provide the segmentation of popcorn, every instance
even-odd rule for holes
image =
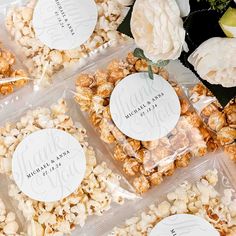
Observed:
[[[12,212],[7,212],[6,207],[2,199],[0,199],[0,235],[12,236],[11,235],[17,236],[24,235],[18,232],[19,226],[17,222],[16,221],[16,215]]]
[[[15,69],[13,67],[15,63],[15,56],[9,51],[3,48],[3,47],[0,42],[0,94],[5,95],[7,95],[13,92],[15,88],[20,88],[24,86],[27,82],[28,79],[26,74],[23,70]]]
[[[191,100],[198,111],[200,115],[203,120],[213,132],[215,141],[213,142],[209,140],[208,143],[214,150],[216,143],[220,143],[224,148],[225,152],[229,155],[232,160],[236,161],[236,153],[235,151],[236,145],[235,141],[236,137],[236,104],[235,99],[232,99],[227,106],[223,109],[221,106],[211,93],[204,85],[199,83],[191,89],[190,93],[191,97]],[[203,103],[205,99],[209,101],[208,103],[205,103],[203,109],[198,106]]]
[[[110,41],[114,42],[122,41],[126,38],[116,31],[116,30],[124,17],[125,13],[125,6],[115,0],[96,0],[98,11],[98,21],[95,29],[93,33],[86,43],[85,43],[78,48],[71,50],[62,50],[62,51],[51,49],[39,41],[35,34],[32,24],[33,13],[37,0],[29,0],[25,6],[16,6],[8,11],[5,21],[6,28],[10,34],[21,48],[23,53],[26,58],[25,63],[31,76],[37,79],[44,78],[50,81],[50,77],[57,72],[78,62],[92,51],[98,48],[102,45]]]
[[[120,186],[120,176],[107,167],[106,162],[97,163],[97,161],[94,149],[88,144],[86,130],[78,124],[74,123],[71,117],[66,114],[67,108],[66,100],[60,99],[57,103],[52,105],[50,109],[42,107],[27,111],[25,115],[20,118],[18,122],[12,124],[8,123],[3,127],[0,128],[0,145],[1,149],[0,162],[0,173],[8,176],[12,178],[11,160],[14,152],[18,144],[28,135],[38,130],[50,127],[64,130],[76,138],[80,143],[85,153],[86,159],[86,171],[84,179],[78,189],[69,196],[59,201],[47,203],[33,200],[20,191],[14,183],[9,186],[9,196],[18,203],[18,209],[23,213],[25,220],[29,223],[27,231],[28,235],[57,235],[70,234],[77,225],[83,227],[89,216],[97,215],[99,216],[110,209],[113,203],[123,204],[124,200]],[[18,234],[14,234],[13,231],[16,233],[18,229],[14,220],[14,216],[10,214],[1,220],[6,221],[6,225],[2,230],[8,235],[18,236]],[[1,219],[1,212],[5,217],[5,211],[0,211],[0,221]],[[4,206],[0,200],[0,207]],[[0,234],[1,232],[1,222],[0,224]]]
[[[218,141],[219,140],[222,145],[225,144],[230,144],[234,142],[236,138],[236,129],[234,128],[228,127],[224,127],[218,132],[217,137]]]
[[[150,231],[163,219],[169,216],[177,214],[192,214],[204,218],[212,224],[214,228],[218,231],[220,235],[235,235],[236,231],[236,200],[233,198],[232,189],[224,189],[224,193],[221,195],[216,191],[215,186],[217,185],[219,177],[216,169],[212,170],[208,170],[204,176],[198,181],[192,184],[186,181],[181,184],[173,191],[168,193],[166,200],[156,205],[150,205],[147,211],[143,211],[137,216],[131,218],[125,221],[125,224],[119,227],[115,227],[109,235],[110,236],[131,235],[149,235]]]
[[[224,126],[225,122],[225,115],[219,112],[215,112],[211,114],[208,121],[208,125],[212,130],[217,131],[221,130]]]
[[[75,100],[80,106],[81,110],[87,112],[93,126],[96,127],[101,139],[106,143],[114,145],[113,153],[114,159],[121,162],[125,174],[133,177],[133,185],[138,193],[146,192],[150,188],[161,183],[164,176],[168,176],[173,174],[175,169],[179,167],[187,167],[192,156],[204,156],[206,152],[216,148],[216,146],[213,142],[210,134],[197,114],[192,109],[187,99],[184,95],[180,86],[169,78],[169,73],[163,68],[153,67],[153,71],[166,79],[177,92],[182,106],[181,116],[175,128],[167,136],[157,140],[141,142],[128,137],[119,130],[114,123],[111,116],[109,106],[109,100],[112,92],[117,84],[128,75],[140,71],[148,71],[148,65],[145,60],[136,58],[132,53],[128,53],[126,58],[122,60],[115,59],[108,63],[107,67],[101,70],[99,69],[93,73],[84,72],[76,77],[76,91]]]

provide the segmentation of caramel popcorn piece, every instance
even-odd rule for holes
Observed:
[[[145,176],[141,175],[140,177],[134,179],[133,183],[134,187],[138,193],[142,193],[147,192],[147,191],[150,187],[150,186],[149,182]]]
[[[26,74],[23,70],[19,69],[15,69],[13,68],[15,61],[15,57],[11,52],[7,50],[2,47],[1,42],[0,45],[0,94],[5,95],[7,95],[13,92],[14,88],[18,88],[22,87],[26,84],[28,79]]]
[[[134,159],[127,158],[127,160],[126,158],[123,164],[123,169],[126,174],[130,176],[135,176],[135,175],[139,170],[140,164]]]
[[[76,85],[82,87],[89,87],[93,85],[95,79],[90,75],[86,74],[81,74],[81,76],[80,74],[76,80]]]
[[[236,142],[233,143],[228,145],[227,144],[224,148],[225,152],[228,154],[233,161],[236,161]]]
[[[125,161],[127,157],[127,156],[124,152],[122,147],[121,146],[117,144],[115,147],[114,152],[114,159],[118,160],[119,161]]]
[[[236,129],[229,127],[225,127],[221,129],[217,134],[217,138],[222,145],[227,144],[225,145],[233,143],[236,139]]]
[[[208,122],[208,126],[213,130],[218,132],[220,129],[224,127],[225,123],[225,115],[219,112],[216,112],[212,113],[209,117]]]
[[[151,174],[149,178],[149,180],[152,186],[156,186],[162,183],[163,179],[162,174],[157,172],[155,172]]]

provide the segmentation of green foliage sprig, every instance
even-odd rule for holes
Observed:
[[[137,47],[134,51],[134,56],[140,59],[143,59],[147,61],[148,66],[148,70],[149,78],[153,80],[154,78],[154,74],[152,68],[152,66],[163,67],[165,67],[169,62],[169,60],[160,60],[156,62],[151,61],[151,60],[144,55],[144,51],[142,49],[138,48]]]
[[[210,5],[211,9],[221,12],[225,10],[228,7],[232,0],[197,0],[198,2],[203,1],[207,1]]]

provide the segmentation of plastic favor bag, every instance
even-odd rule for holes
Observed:
[[[0,195],[0,235],[7,235],[5,236],[13,235],[15,236],[24,235],[22,229],[23,222],[22,221],[22,216],[19,212],[16,214],[13,206],[11,201],[9,199],[7,192],[7,183],[6,176],[2,175],[0,175],[1,180],[0,185],[0,190],[1,188]]]
[[[13,53],[8,50],[0,43],[0,97],[10,94],[15,90],[24,86],[25,86],[29,79],[25,71],[19,63],[17,59]]]
[[[38,1],[34,0],[25,1],[17,0],[7,6],[5,4],[2,11],[2,19],[1,34],[7,32],[17,45],[22,58],[32,77],[38,79],[44,84],[48,82],[54,74],[75,64],[82,63],[81,59],[88,56],[98,48],[102,46],[115,44],[118,41],[123,41],[124,37],[115,31],[127,12],[126,7],[122,5],[116,0],[96,0],[80,1],[70,0],[65,2],[61,1],[48,1],[42,0]]]
[[[106,143],[111,154],[129,178],[137,192],[141,193],[145,192],[153,186],[158,185],[162,182],[164,176],[168,176],[173,174],[175,169],[179,167],[187,167],[192,156],[204,156],[208,150],[215,150],[218,146],[212,139],[210,134],[196,113],[191,106],[180,86],[164,68],[152,67],[155,79],[151,80],[148,75],[148,66],[145,60],[134,57],[132,53],[126,53],[133,50],[132,45],[126,47],[118,49],[112,54],[107,51],[107,57],[100,60],[96,60],[96,64],[89,66],[84,70],[80,72],[76,78],[76,82],[75,100],[80,106],[86,117],[97,131],[101,139]]]
[[[190,99],[194,107],[204,122],[208,127],[214,134],[215,139],[224,147],[225,152],[229,155],[232,160],[236,161],[236,142],[235,144],[236,136],[236,103],[235,99],[231,100],[227,106],[223,109],[217,100],[212,94],[203,84],[198,84],[190,88]]]
[[[227,163],[227,159],[222,152],[200,160],[194,160],[187,170],[177,171],[176,175],[160,186],[159,191],[153,192],[152,196],[133,207],[126,208],[126,217],[121,208],[116,214],[117,218],[113,219],[111,225],[118,224],[110,232],[103,235],[129,236],[161,235],[186,234],[191,235],[203,233],[202,235],[222,235],[232,236],[236,234],[236,215],[235,174],[234,176],[235,169],[230,169],[230,163]]]
[[[92,226],[96,220],[96,216],[101,216],[125,203],[125,199],[134,200],[138,198],[126,180],[106,157],[108,155],[102,144],[89,127],[81,114],[70,90],[74,84],[67,83],[61,84],[52,89],[41,92],[35,92],[22,97],[20,91],[1,102],[0,155],[0,173],[8,177],[8,191],[10,199],[15,202],[15,210],[23,213],[27,227],[24,231],[30,236],[53,235],[69,235],[76,229],[77,233],[81,232],[81,228],[86,225]]]

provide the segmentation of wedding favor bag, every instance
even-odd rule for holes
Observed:
[[[14,211],[23,213],[24,230],[29,236],[54,235],[67,235],[76,229],[77,234],[82,231],[83,226],[88,225],[90,227],[108,212],[131,200],[138,199],[128,182],[116,168],[113,162],[107,158],[108,154],[102,143],[90,128],[80,112],[71,92],[74,83],[66,82],[51,89],[38,92],[30,92],[24,96],[20,96],[24,89],[5,99],[1,100],[0,141],[0,173],[8,178],[7,188],[2,190],[8,194],[15,207]]]
[[[208,155],[205,159],[194,160],[186,170],[178,170],[176,174],[160,186],[158,191],[153,190],[152,194],[147,198],[134,206],[125,209],[120,209],[116,212],[112,222],[110,221],[108,225],[112,228],[116,224],[114,228],[103,235],[129,236],[150,235],[172,235],[176,234],[197,235],[205,235],[212,236],[223,235],[232,236],[236,234],[236,215],[235,174],[235,169],[230,169],[231,166],[223,152]],[[108,227],[105,228],[109,231]]]
[[[153,65],[148,66],[148,62],[133,55],[134,45],[118,49],[111,54],[107,50],[107,57],[102,58],[78,73],[75,78],[75,99],[86,118],[95,129],[100,137],[106,144],[112,156],[117,162],[117,166],[122,169],[133,185],[137,192],[141,193],[145,192],[153,186],[158,185],[162,182],[164,176],[168,176],[173,174],[175,169],[179,167],[187,167],[192,156],[200,157],[205,155],[208,151],[215,150],[217,147],[207,129],[190,104],[179,84],[175,81],[174,70],[167,71],[163,68],[159,68]]]
[[[236,142],[235,144],[236,136],[236,100],[232,99],[227,105],[224,109],[219,103],[212,93],[202,84],[198,83],[197,85],[191,87],[189,91],[190,100],[196,110],[203,121],[208,127],[211,131],[216,141],[221,145],[222,145],[225,151],[230,157],[232,160],[236,161]]]
[[[116,44],[116,42],[123,41],[125,36],[120,35],[116,30],[127,12],[127,8],[121,4],[116,0],[95,0],[78,0],[61,1],[33,0],[18,0],[11,3],[0,6],[1,11],[0,24],[0,33],[7,43],[11,39],[10,43],[17,51],[21,56],[24,63],[28,69],[30,75],[44,84],[48,83],[53,75],[58,72],[68,68],[75,64],[80,65],[84,63],[82,59],[92,54],[96,49],[110,45]]]

